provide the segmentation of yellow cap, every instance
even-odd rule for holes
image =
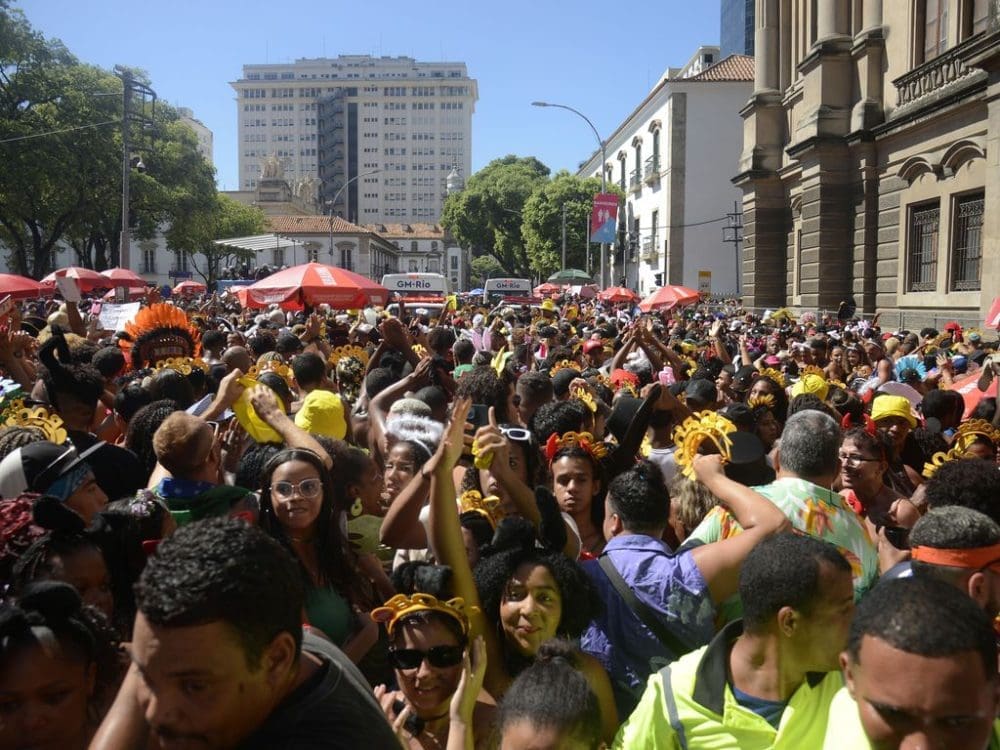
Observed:
[[[346,436],[347,428],[344,413],[343,403],[338,395],[329,391],[319,390],[314,390],[305,398],[300,409],[295,418],[295,424],[310,433],[332,437],[336,439],[342,439]]]
[[[883,419],[893,417],[900,417],[905,419],[909,423],[911,428],[916,428],[917,422],[912,413],[910,403],[908,399],[902,396],[890,395],[880,395],[875,398],[872,407],[871,416],[873,421],[877,422]]]

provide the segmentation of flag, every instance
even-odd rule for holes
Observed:
[[[598,243],[614,243],[617,229],[618,197],[613,194],[595,194],[594,199],[591,220],[591,242]]]

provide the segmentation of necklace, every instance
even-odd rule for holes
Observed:
[[[311,543],[315,538],[314,536],[304,537],[296,537],[289,534],[288,537],[292,542],[301,543]]]

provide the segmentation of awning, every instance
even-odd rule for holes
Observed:
[[[304,247],[306,243],[276,234],[262,234],[258,235],[222,239],[214,241],[216,245],[254,252],[286,248]]]

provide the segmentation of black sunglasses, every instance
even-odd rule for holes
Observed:
[[[440,645],[432,647],[425,651],[417,649],[390,649],[388,653],[388,661],[393,668],[403,670],[417,669],[425,659],[432,667],[441,668],[453,667],[461,663],[464,655],[464,646],[455,645],[451,646]]]

